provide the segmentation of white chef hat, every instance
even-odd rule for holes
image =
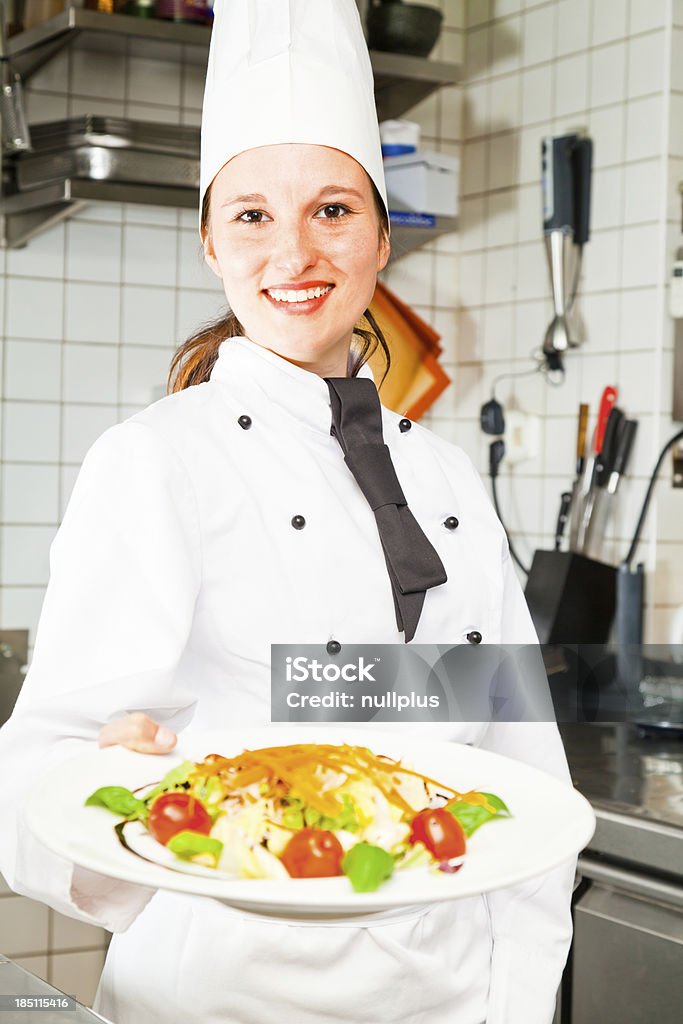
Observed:
[[[367,171],[388,209],[371,65],[355,0],[214,0],[214,17],[203,106],[201,141],[200,211],[207,189],[220,169],[235,155],[251,148],[284,143],[304,143],[331,147],[349,154]]]

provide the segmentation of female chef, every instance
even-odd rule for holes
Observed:
[[[331,416],[359,398],[367,412],[377,391],[355,334],[389,254],[386,198],[369,60],[354,0],[217,1],[205,97],[202,148],[202,234],[207,262],[221,278],[233,314],[217,336],[204,333],[183,349],[175,366],[177,391],[102,434],[87,454],[51,553],[51,574],[28,676],[12,718],[0,734],[1,802],[0,869],[13,889],[113,932],[95,1008],[117,1024],[344,1024],[549,1024],[571,934],[569,907],[574,862],[521,886],[474,898],[369,915],[361,925],[336,918],[322,925],[248,914],[209,899],[146,889],[78,868],[43,847],[22,822],[23,797],[38,775],[75,753],[118,742],[140,751],[168,752],[181,730],[268,724],[270,644],[321,643],[337,651],[347,643],[536,643],[536,638],[497,517],[469,460],[460,450],[382,406],[380,428],[410,513],[400,556],[423,582],[405,595],[397,585],[379,523],[331,428]],[[565,755],[554,724],[437,723],[418,726],[421,734],[475,744],[524,760],[567,780]]]

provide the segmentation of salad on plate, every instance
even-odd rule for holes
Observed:
[[[362,746],[343,744],[300,743],[246,750],[231,758],[212,753],[199,762],[183,761],[156,784],[134,791],[118,786],[102,786],[89,796],[85,805],[104,806],[121,818],[115,829],[123,845],[141,853],[125,836],[126,828],[135,827],[148,844],[146,856],[181,871],[207,869],[212,874],[243,878],[319,878],[346,875],[355,892],[373,892],[398,870],[421,867],[450,874],[462,868],[469,838],[482,824],[511,815],[503,800],[495,794],[475,791],[460,792],[389,757]]]

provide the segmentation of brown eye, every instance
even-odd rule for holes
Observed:
[[[251,217],[251,215],[255,215],[259,218],[263,216],[262,211],[254,210],[244,210],[235,218],[243,223],[262,223],[262,221]],[[248,216],[250,218],[247,220],[243,219]]]
[[[326,215],[328,211],[342,211],[340,215],[326,216],[322,219],[333,220],[340,220],[350,212],[349,209],[341,204],[329,204],[322,208]]]

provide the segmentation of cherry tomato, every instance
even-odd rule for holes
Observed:
[[[409,841],[412,843],[421,841],[437,860],[444,861],[465,854],[466,840],[464,832],[460,824],[450,812],[444,808],[427,808],[416,815],[411,824],[411,833]]]
[[[212,819],[202,803],[195,797],[184,791],[172,791],[161,794],[153,800],[149,810],[148,827],[156,839],[164,845],[178,832],[188,830],[209,835],[212,825]]]
[[[297,878],[328,877],[341,874],[341,862],[344,852],[339,840],[332,832],[309,827],[297,831],[288,842],[281,855],[281,859],[290,876]]]

